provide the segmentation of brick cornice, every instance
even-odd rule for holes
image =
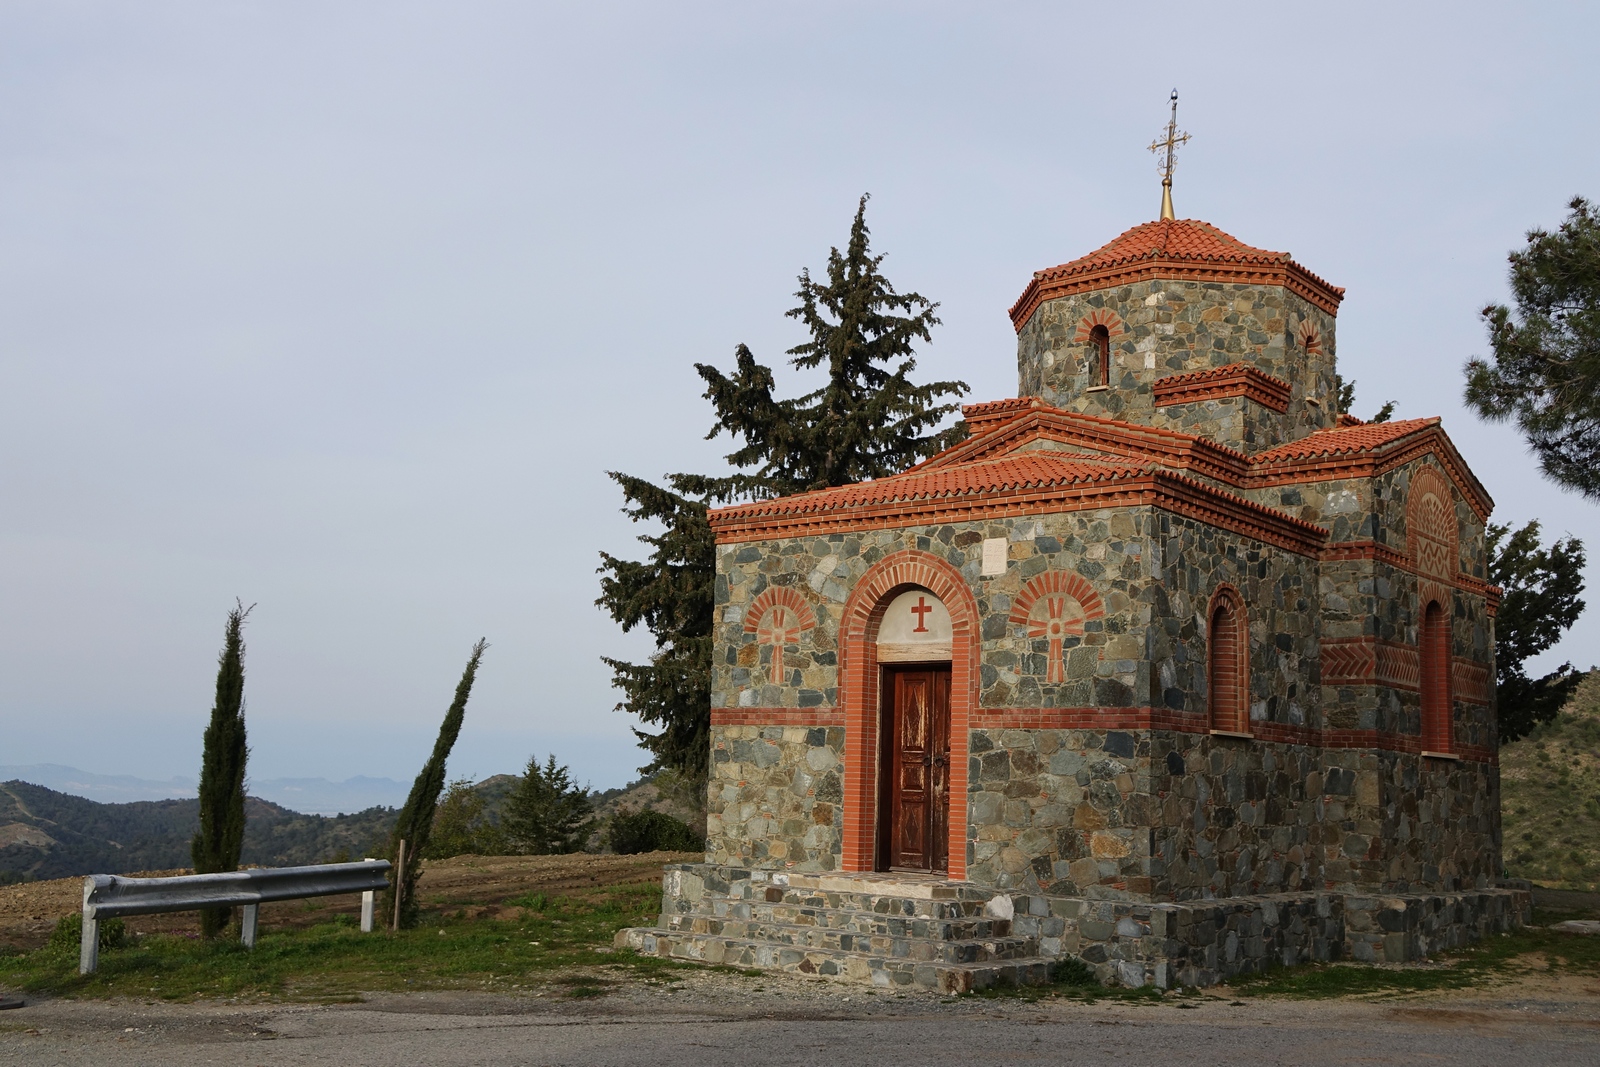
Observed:
[[[983,434],[974,436],[910,470],[924,470],[973,461],[1003,454],[1030,440],[1045,440],[1082,447],[1122,458],[1155,460],[1166,466],[1182,469],[1235,486],[1244,484],[1251,463],[1246,455],[1191,434],[1051,408],[1040,403],[1018,408],[1016,413]]]
[[[1443,428],[1435,424],[1391,443],[1374,448],[1286,459],[1252,465],[1242,487],[1252,489],[1321,481],[1367,479],[1383,475],[1427,455],[1433,455],[1480,521],[1486,522],[1493,509],[1493,500],[1459,454]]]
[[[1423,574],[1409,555],[1390,546],[1369,540],[1355,540],[1327,544],[1320,553],[1321,562],[1370,561],[1379,562],[1411,575],[1446,584],[1461,592],[1484,598],[1490,604],[1491,614],[1496,610],[1502,592],[1500,588],[1472,575],[1459,572],[1446,581],[1437,576]]]
[[[984,520],[1029,514],[1056,513],[1112,507],[1149,506],[1193,518],[1302,555],[1317,556],[1328,535],[1323,528],[1177,473],[1155,470],[1125,476],[1062,486],[1026,487],[963,496],[894,501],[834,511],[778,515],[710,513],[718,544],[739,543],[840,532],[860,532],[874,529]]]
[[[1169,280],[1276,286],[1284,288],[1331,315],[1336,315],[1344,292],[1329,285],[1292,261],[1256,264],[1232,264],[1194,261],[1165,257],[1152,257],[1072,274],[1064,277],[1051,277],[1047,270],[1034,277],[1009,312],[1015,330],[1020,332],[1039,307],[1048,301],[1083,292],[1114,288],[1147,280]]]
[[[1194,734],[1207,734],[1211,729],[1205,713],[1187,713],[1152,707],[1080,707],[1072,708],[984,708],[971,717],[972,729],[1090,729],[1094,730],[1165,731]],[[1420,755],[1424,750],[1421,736],[1375,730],[1329,729],[1253,720],[1248,724],[1254,742],[1285,744],[1333,750],[1360,749]],[[1498,753],[1489,746],[1457,745],[1453,753],[1467,761],[1497,765]]]
[[[834,707],[820,706],[807,708],[773,707],[739,707],[711,709],[711,723],[712,727],[748,725],[819,728],[824,727],[842,727],[845,723],[844,711]]]
[[[1153,384],[1153,402],[1158,407],[1235,397],[1241,397],[1281,413],[1286,412],[1292,393],[1292,386],[1287,382],[1267,374],[1248,364],[1234,363],[1222,367],[1158,378]]]

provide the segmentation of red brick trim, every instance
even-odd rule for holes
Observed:
[[[1052,408],[1029,397],[1034,405],[1011,416],[1007,422],[979,438],[970,438],[920,465],[921,470],[968,462],[1008,452],[1017,445],[1036,438],[1066,443],[1125,458],[1154,459],[1169,467],[1183,469],[1236,486],[1242,486],[1247,479],[1251,460],[1245,455],[1195,435]]]
[[[1431,453],[1481,521],[1486,521],[1493,509],[1493,500],[1462,459],[1441,427],[1436,423],[1412,434],[1376,448],[1281,459],[1252,467],[1242,487],[1254,489],[1321,481],[1369,479],[1389,472]]]
[[[937,497],[892,501],[843,510],[778,514],[711,512],[711,519],[718,544],[741,543],[830,533],[851,532],[1107,508],[1149,506],[1183,515],[1302,555],[1318,556],[1328,534],[1322,527],[1179,474],[1159,470],[1096,481],[1044,487],[1025,486],[962,497]]]
[[[1103,731],[1167,731],[1176,733],[1207,734],[1211,729],[1204,713],[1187,713],[1146,707],[1132,708],[1034,708],[984,709],[972,718],[972,729],[1069,729]],[[1256,743],[1286,744],[1333,750],[1360,749],[1419,755],[1424,751],[1422,737],[1371,730],[1324,729],[1254,720],[1248,725]],[[1498,764],[1497,750],[1486,746],[1457,746],[1454,753],[1465,760],[1488,764]]]
[[[1123,321],[1118,313],[1108,308],[1099,308],[1084,316],[1078,323],[1073,339],[1076,344],[1090,340],[1094,327],[1105,326],[1109,338],[1115,338],[1126,333]]]
[[[795,612],[798,618],[797,628],[803,631],[816,627],[816,618],[810,603],[799,593],[789,586],[770,586],[758,595],[746,612],[743,630],[747,633],[757,632],[763,615],[770,607],[781,606]]]
[[[722,726],[838,727],[845,725],[843,712],[834,707],[789,708],[756,707],[751,708],[740,707],[736,708],[711,708],[711,723],[713,727]]]
[[[1281,413],[1286,412],[1292,393],[1291,385],[1248,364],[1234,363],[1223,367],[1188,373],[1171,375],[1156,380],[1153,385],[1153,403],[1159,407],[1233,397],[1241,397]]]
[[[1214,730],[1249,732],[1249,622],[1245,599],[1231,583],[1221,582],[1213,592],[1207,610],[1207,715],[1210,728]],[[1233,613],[1236,620],[1233,633],[1222,637],[1214,631],[1219,608],[1224,607]],[[1225,681],[1219,677],[1220,668],[1227,665],[1217,663],[1220,654],[1230,654],[1234,657],[1231,670],[1232,678]],[[1231,649],[1226,648],[1230,641],[1235,647]]]
[[[846,603],[840,625],[839,700],[846,731],[843,817],[842,868],[847,871],[871,871],[875,864],[880,673],[876,652],[877,631],[890,600],[913,586],[927,589],[942,600],[951,616],[952,638],[950,713],[950,776],[949,877],[964,879],[966,855],[969,720],[977,702],[979,674],[979,618],[976,600],[959,571],[943,559],[926,552],[907,550],[888,555],[863,574]]]
[[[1296,330],[1296,340],[1305,350],[1308,355],[1318,355],[1323,353],[1322,338],[1318,326],[1309,319],[1304,319],[1299,324]]]
[[[1371,635],[1357,638],[1323,640],[1320,645],[1321,685],[1381,685],[1409,692],[1420,692],[1421,671],[1419,653],[1415,646],[1381,640]]]
[[[1331,543],[1323,549],[1320,555],[1321,562],[1375,561],[1427,581],[1437,587],[1452,587],[1461,592],[1484,598],[1489,615],[1495,614],[1503,591],[1480,578],[1459,572],[1446,581],[1421,574],[1409,556],[1391,547],[1368,540]]]
[[[1030,579],[1014,599],[1009,621],[1016,624],[1026,624],[1035,603],[1042,597],[1055,593],[1062,593],[1075,599],[1083,609],[1085,621],[1104,617],[1104,607],[1100,596],[1089,582],[1075,571],[1048,570]]]
[[[1452,662],[1453,689],[1455,698],[1460,701],[1483,706],[1490,706],[1495,682],[1490,669],[1485,665],[1455,656]]]
[[[1104,617],[1103,601],[1090,583],[1074,570],[1047,570],[1029,580],[1014,600],[1009,623],[1027,626],[1029,637],[1047,639],[1047,683],[1062,683],[1066,681],[1064,647],[1064,637],[1083,635],[1084,623]],[[1032,618],[1033,609],[1043,600],[1048,617],[1037,620]],[[1082,614],[1067,615],[1065,601],[1069,598],[1076,603]]]
[[[1293,262],[1256,266],[1231,266],[1213,263],[1199,264],[1173,259],[1152,257],[1135,262],[1114,265],[1060,278],[1033,278],[1010,312],[1014,327],[1019,333],[1042,303],[1077,293],[1106,289],[1154,279],[1275,286],[1284,288],[1331,315],[1336,315],[1343,291],[1331,286]]]

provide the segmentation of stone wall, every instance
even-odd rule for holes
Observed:
[[[1280,287],[1168,280],[1151,280],[1063,297],[1041,304],[1018,334],[1019,396],[1037,396],[1063,409],[1196,433],[1251,454],[1332,426],[1336,414],[1334,317]],[[1224,405],[1184,404],[1158,408],[1153,405],[1152,386],[1159,377],[1215,368],[1242,361],[1293,386],[1288,412],[1281,414],[1256,404]],[[1104,320],[1111,335],[1112,374],[1108,389],[1095,389],[1096,357],[1083,325]]]
[[[1122,508],[718,546],[708,859],[721,864],[807,872],[837,871],[843,854],[843,761],[854,758],[838,704],[839,633],[846,600],[874,563],[906,548],[934,554],[959,571],[973,592],[979,636],[977,701],[969,733],[966,876],[977,884],[1054,895],[1174,901],[1343,887],[1389,890],[1479,888],[1499,875],[1498,779],[1493,762],[1493,709],[1458,700],[1456,740],[1480,755],[1449,762],[1379,748],[1384,734],[1414,748],[1421,729],[1415,685],[1322,685],[1321,640],[1369,638],[1415,647],[1416,577],[1398,566],[1366,558],[1322,563],[1163,510]],[[1340,539],[1404,545],[1404,468],[1384,478],[1272,488],[1270,502],[1331,527]],[[1207,719],[1206,620],[1211,595],[1224,582],[1238,589],[1248,610],[1250,738],[1212,736]],[[1088,585],[1097,608],[1059,648],[1012,616],[1042,579],[1062,573]],[[751,624],[752,612],[779,597],[809,621],[786,647],[774,682],[771,646]],[[1483,597],[1456,596],[1456,655],[1474,658],[1491,638]],[[1005,538],[1009,563],[1003,576],[980,575],[985,538]],[[1468,566],[1481,555],[1481,529],[1462,523],[1463,556]],[[1376,731],[1321,748],[1322,731]]]

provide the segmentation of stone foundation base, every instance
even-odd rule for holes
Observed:
[[[1049,981],[1053,965],[1071,957],[1091,965],[1103,983],[1135,987],[1207,986],[1273,966],[1345,959],[1366,962],[1412,962],[1530,922],[1531,894],[1524,888],[1499,888],[1436,894],[1374,894],[1326,891],[1171,903],[1151,903],[1010,893],[956,881],[897,874],[795,874],[684,863],[664,869],[662,917],[657,927],[622,930],[616,943],[647,955],[748,968],[768,969],[886,987],[962,992],[1003,984],[1038,984]]]

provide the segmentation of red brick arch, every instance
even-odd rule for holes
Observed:
[[[926,552],[906,549],[881,559],[860,578],[846,603],[840,626],[839,705],[843,710],[846,734],[844,777],[842,868],[847,871],[871,871],[875,861],[880,676],[876,647],[878,628],[891,599],[909,588],[924,588],[936,595],[949,611],[952,627],[950,758],[949,876],[955,880],[965,876],[967,815],[969,727],[977,702],[979,675],[979,620],[976,599],[962,574],[947,561]]]
[[[1089,339],[1095,327],[1102,326],[1106,328],[1108,337],[1115,338],[1126,333],[1124,322],[1116,312],[1110,309],[1097,309],[1080,319],[1074,335],[1074,343],[1082,343]]]
[[[769,669],[771,683],[782,685],[785,676],[784,648],[798,645],[802,634],[816,627],[816,618],[812,608],[802,595],[790,587],[772,586],[757,596],[745,616],[744,633],[755,633],[758,643],[770,647]]]
[[[767,610],[774,606],[781,606],[793,611],[798,618],[797,627],[803,631],[816,627],[816,617],[810,604],[800,593],[787,586],[770,586],[753,601],[746,614],[743,628],[745,633],[752,633],[757,631]]]

